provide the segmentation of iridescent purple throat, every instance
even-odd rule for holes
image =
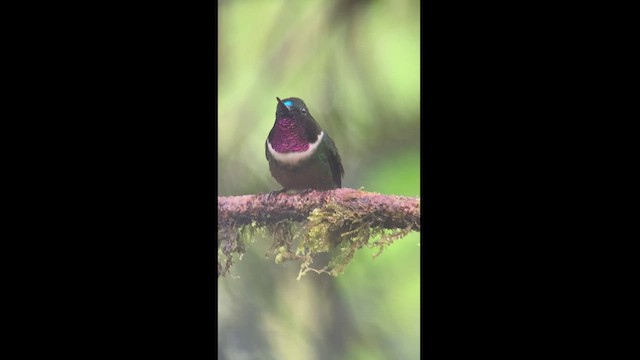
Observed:
[[[304,128],[297,122],[293,119],[278,119],[274,128],[274,133],[270,143],[274,150],[279,153],[296,152],[300,152],[308,150],[309,144],[304,133]]]

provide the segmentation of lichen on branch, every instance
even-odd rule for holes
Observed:
[[[343,188],[327,191],[313,191],[299,195],[288,195],[283,193],[271,196],[267,194],[218,197],[218,276],[226,274],[233,263],[234,255],[241,257],[244,252],[247,240],[260,231],[266,231],[273,236],[274,241],[269,254],[274,255],[277,263],[288,260],[301,260],[301,269],[298,279],[307,272],[327,273],[336,276],[342,272],[357,250],[365,246],[379,249],[377,256],[391,243],[412,231],[420,231],[420,198],[416,197],[385,195],[353,189]],[[329,263],[320,269],[312,268],[313,255],[323,252],[331,252],[333,256]],[[294,223],[303,225],[295,230]]]

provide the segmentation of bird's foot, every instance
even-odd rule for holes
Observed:
[[[272,191],[267,194],[267,201],[271,201],[272,198],[277,196],[279,194],[285,191],[285,189],[281,189],[281,190]]]
[[[307,194],[314,191],[314,189],[310,188],[306,189],[305,189],[298,193],[300,195],[302,195]]]

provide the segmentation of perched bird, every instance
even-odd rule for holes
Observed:
[[[302,99],[292,97],[284,100],[277,98],[276,119],[266,141],[265,150],[271,174],[283,188],[280,192],[285,191],[290,193],[305,192],[313,189],[318,190],[326,190],[340,188],[344,171],[338,151],[332,139],[325,133],[312,116]]]

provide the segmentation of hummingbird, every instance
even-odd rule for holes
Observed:
[[[314,190],[329,190],[341,187],[341,181],[344,171],[338,151],[332,139],[323,130],[315,120],[303,100],[299,98],[293,97],[282,100],[276,96],[277,101],[276,116],[274,125],[269,133],[265,146],[266,157],[269,163],[269,168],[272,175],[283,188],[280,192],[296,193]]]

